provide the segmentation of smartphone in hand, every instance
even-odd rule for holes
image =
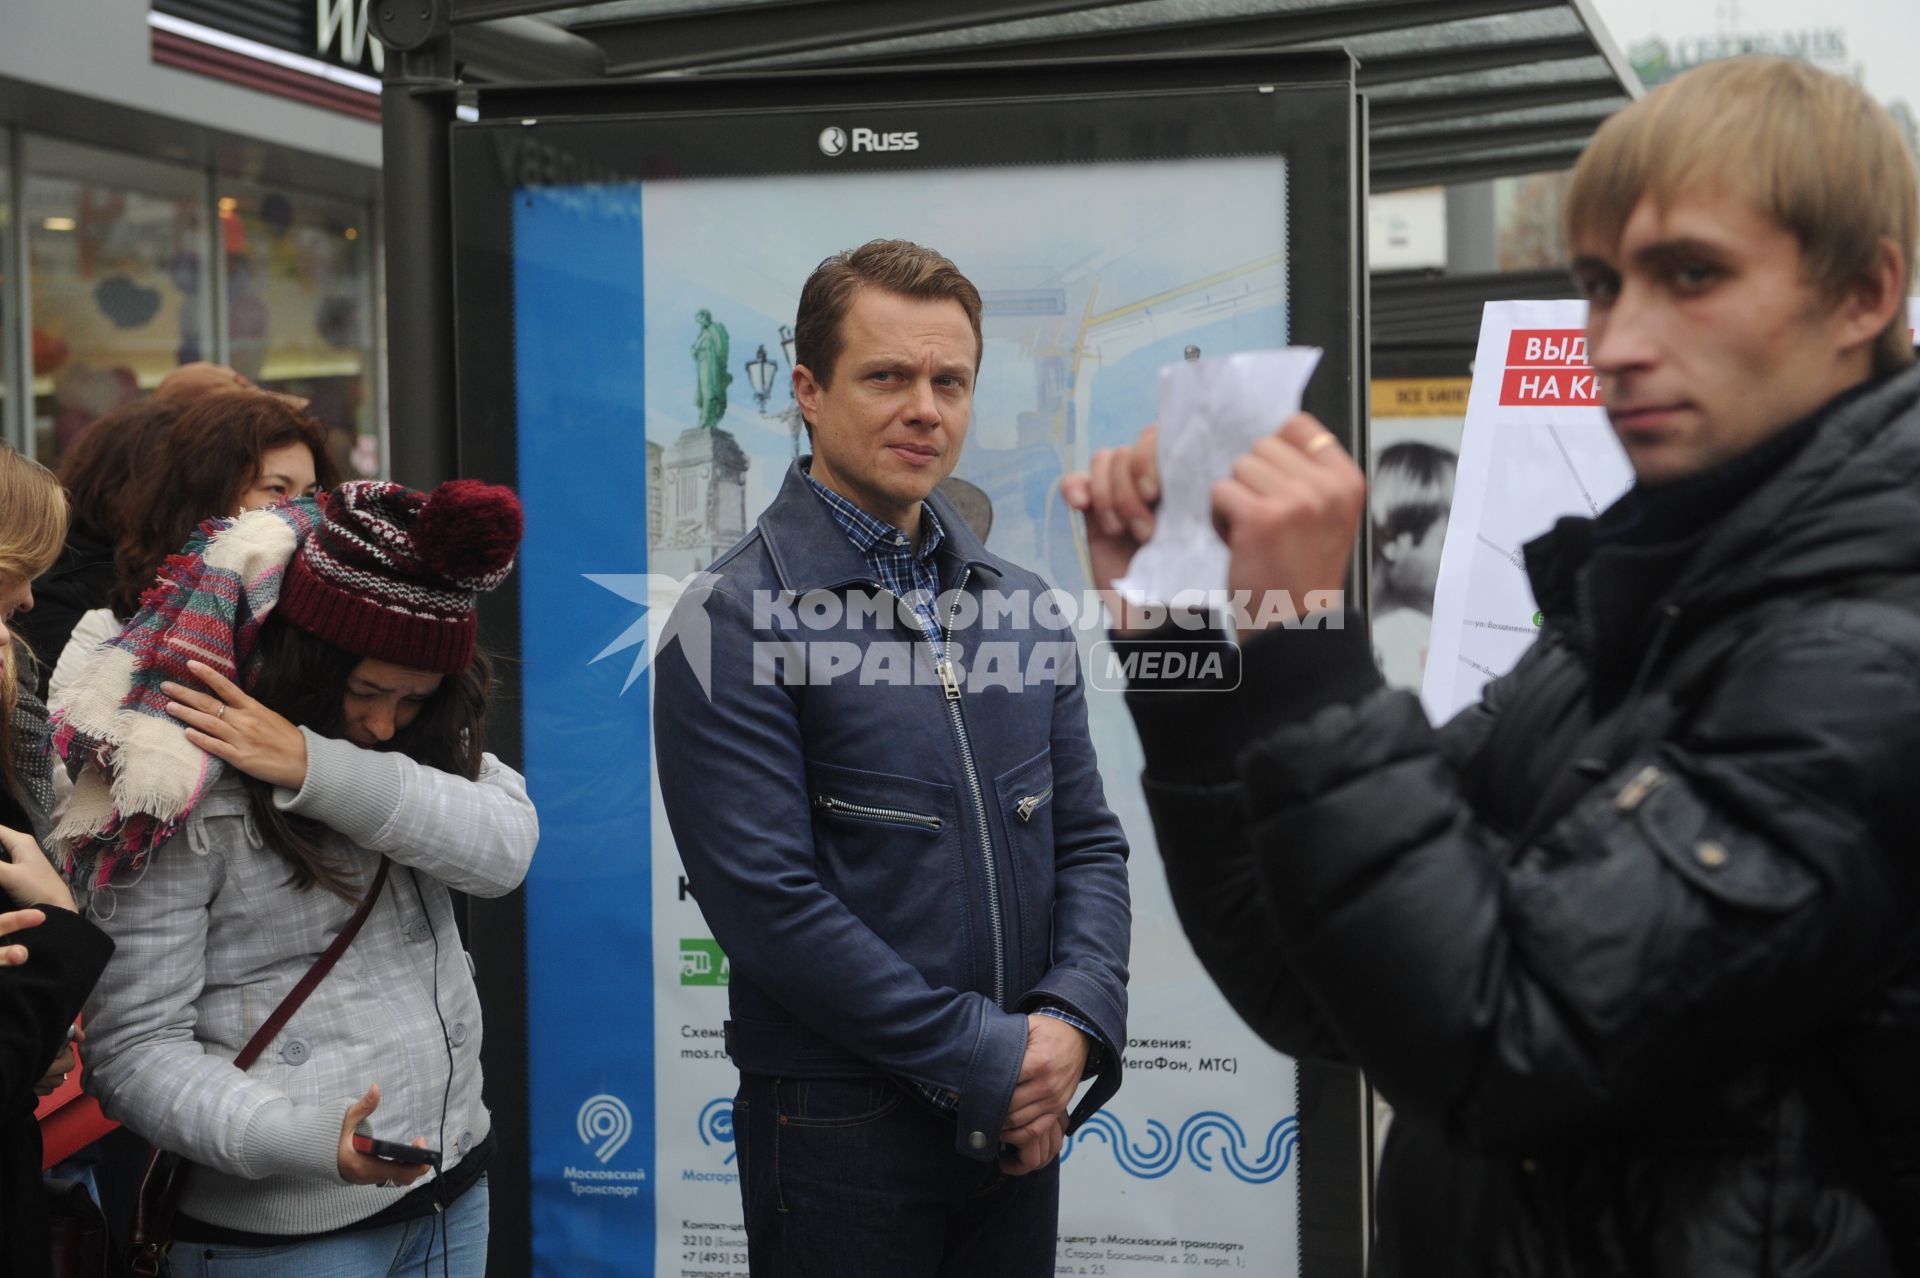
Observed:
[[[426,1165],[438,1170],[441,1160],[441,1151],[424,1147],[387,1141],[355,1133],[350,1140],[351,1146],[356,1152],[388,1161],[412,1165]]]

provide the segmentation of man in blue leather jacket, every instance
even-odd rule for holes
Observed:
[[[1104,802],[1070,630],[1042,625],[1045,581],[991,554],[935,488],[952,472],[964,442],[982,350],[979,293],[942,255],[903,241],[878,241],[826,260],[804,286],[796,322],[794,388],[813,443],[751,532],[680,602],[657,673],[658,768],[666,810],[696,898],[732,965],[727,1050],[742,1073],[734,1123],[754,1275],[1047,1275],[1053,1268],[1061,1140],[1119,1086],[1130,918],[1123,832]]]

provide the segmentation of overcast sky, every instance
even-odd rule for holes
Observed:
[[[1848,60],[1861,70],[1864,86],[1880,100],[1903,99],[1920,113],[1920,0],[1821,0],[1815,5],[1803,0],[1592,0],[1623,52],[1650,36],[1660,36],[1670,43],[1692,37],[1731,34],[1784,33],[1837,28],[1843,31]]]

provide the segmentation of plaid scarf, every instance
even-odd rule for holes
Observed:
[[[254,649],[261,624],[278,601],[288,563],[323,517],[315,499],[303,499],[204,524],[180,554],[169,557],[133,620],[95,652],[63,704],[53,711],[53,744],[62,758],[80,764],[70,805],[55,827],[56,841],[68,851],[67,877],[78,886],[103,887],[121,870],[137,873],[157,846],[174,834],[221,774],[224,762],[186,741],[184,724],[167,712],[166,680],[199,687],[186,662],[196,659],[236,682]]]
[[[11,734],[12,755],[19,792],[15,797],[31,824],[35,839],[46,845],[50,834],[49,814],[55,803],[51,766],[52,758],[47,707],[34,690],[32,676],[28,675],[20,681],[16,705],[7,728]],[[17,648],[14,656],[18,667],[24,667],[29,659]]]

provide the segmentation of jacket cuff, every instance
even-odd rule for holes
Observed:
[[[240,1159],[248,1177],[256,1179],[279,1173],[339,1181],[339,1143],[345,1116],[352,1102],[343,1100],[324,1105],[295,1105],[291,1100],[275,1099],[260,1106],[248,1121],[241,1137]]]
[[[1114,639],[1117,650],[1162,654],[1157,664],[1136,656],[1127,694],[1150,779],[1172,787],[1230,784],[1236,777],[1236,757],[1248,742],[1286,723],[1303,722],[1330,704],[1356,704],[1384,685],[1374,661],[1364,615],[1350,610],[1338,617],[1340,627],[1274,628],[1237,648],[1219,631],[1201,637],[1171,624],[1137,640]],[[1144,678],[1140,671],[1169,669],[1166,657],[1184,653],[1179,677]],[[1217,652],[1219,664],[1206,667],[1203,659]]]
[[[1125,1009],[1116,1004],[1099,982],[1076,968],[1062,966],[1047,973],[1019,1003],[1019,1010],[1026,1013],[1039,1011],[1045,1005],[1051,1004],[1095,1026],[1097,1038],[1117,1055],[1124,1046]]]
[[[984,1012],[984,1023],[962,1086],[956,1118],[956,1151],[963,1156],[980,1162],[994,1162],[999,1158],[1000,1139],[1027,1046],[1027,1023],[1024,1015],[1009,1014],[989,1005]]]
[[[70,973],[69,988],[74,992],[69,1020],[78,1013],[87,996],[104,971],[115,949],[114,940],[80,913],[57,905],[33,904],[45,914],[45,921],[37,927],[15,934],[9,939],[28,945],[35,965],[61,963]],[[35,950],[36,939],[41,947]]]
[[[1246,708],[1234,690],[1241,684],[1241,652],[1222,631],[1195,632],[1169,623],[1143,637],[1112,636],[1115,652],[1133,658],[1126,699],[1142,746],[1147,775],[1172,785],[1205,785],[1229,782],[1235,777],[1235,760],[1247,736]],[[1152,667],[1165,672],[1168,656],[1185,656],[1183,673],[1175,677],[1145,677],[1148,653],[1162,659]],[[1204,682],[1192,672],[1214,654],[1221,660]]]
[[[362,846],[372,848],[398,811],[402,797],[403,783],[399,759],[334,738],[322,736],[302,726],[307,756],[305,784],[296,792],[285,787],[275,787],[271,799],[278,810],[314,819]]]
[[[1385,684],[1375,663],[1364,615],[1348,610],[1340,628],[1273,629],[1255,638],[1242,649],[1243,686],[1238,699],[1245,704],[1250,739],[1261,737],[1284,725],[1306,722],[1323,709],[1339,704],[1356,705]]]

